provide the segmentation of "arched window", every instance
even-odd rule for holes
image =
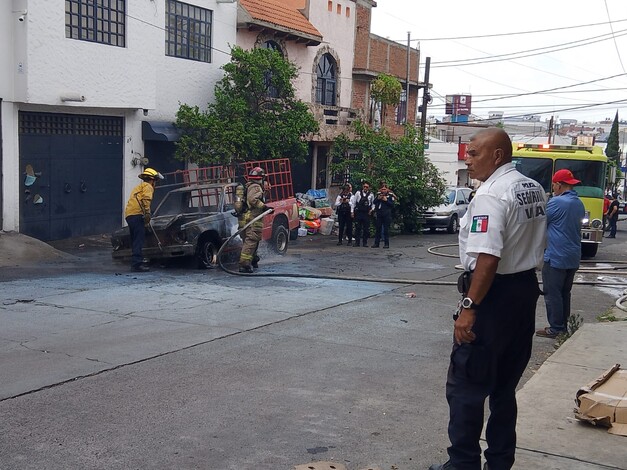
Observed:
[[[278,89],[272,85],[272,72],[268,70],[265,74],[265,82],[267,91],[267,95],[272,98],[278,98],[279,94]],[[277,52],[283,57],[283,52],[279,44],[272,40],[266,40],[262,45],[263,48],[269,49],[273,50]]]
[[[321,57],[317,66],[316,102],[325,105],[336,106],[336,80],[337,68],[335,60],[328,52]]]

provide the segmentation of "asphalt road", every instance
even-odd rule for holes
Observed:
[[[445,458],[447,415],[444,384],[452,331],[451,315],[457,303],[455,257],[436,256],[426,251],[429,247],[456,243],[456,236],[440,233],[392,238],[390,250],[336,246],[334,237],[315,236],[298,239],[284,257],[263,255],[260,272],[283,277],[235,277],[219,270],[199,271],[189,264],[153,265],[152,273],[130,274],[127,265],[111,261],[106,239],[95,237],[53,243],[74,257],[0,269],[0,469],[144,469],[279,470],[315,461],[336,461],[351,470],[366,468],[422,469]],[[573,311],[589,323],[608,310],[623,289],[578,285],[573,292]],[[533,356],[523,380],[527,380],[554,349],[552,340],[535,338]],[[616,240],[608,240],[596,257],[602,260],[626,260],[622,230]],[[417,283],[388,283],[289,276],[309,274],[376,279],[407,279]],[[538,326],[546,324],[542,300],[537,311]],[[456,247],[441,247],[439,252],[455,254]]]

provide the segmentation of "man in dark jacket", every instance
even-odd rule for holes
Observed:
[[[383,238],[384,244],[383,248],[389,248],[389,232],[392,220],[392,212],[395,200],[394,196],[385,183],[381,183],[381,186],[374,201],[374,210],[376,219],[375,226],[376,227],[374,245],[373,243],[372,248],[379,248],[381,239]]]

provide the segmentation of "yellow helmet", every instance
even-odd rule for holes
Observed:
[[[139,175],[137,176],[141,179],[145,181],[150,180],[164,179],[163,175],[151,168],[145,168],[143,172]]]

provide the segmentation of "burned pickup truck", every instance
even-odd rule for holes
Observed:
[[[216,255],[223,243],[238,230],[238,220],[232,213],[236,183],[226,184],[194,184],[169,191],[153,213],[151,222],[153,230],[146,227],[146,238],[143,250],[144,257],[150,259],[170,259],[188,257],[195,257],[200,268],[209,268],[215,266],[217,262]],[[128,226],[112,233],[113,259],[131,258],[131,243]],[[234,255],[241,250],[241,238],[235,237],[234,241],[222,251]]]

